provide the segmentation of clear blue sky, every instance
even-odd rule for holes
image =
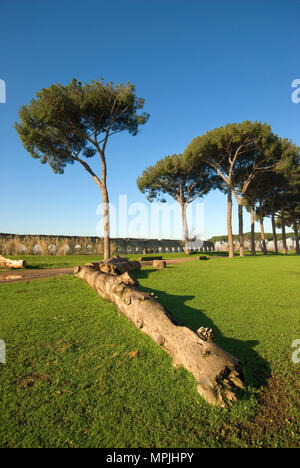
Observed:
[[[7,88],[7,104],[0,104],[0,167],[1,173],[0,232],[89,235],[95,235],[97,222],[96,207],[102,199],[98,189],[88,174],[76,166],[67,168],[63,176],[53,174],[48,166],[42,165],[24,150],[13,127],[21,104],[27,104],[37,91],[55,82],[66,84],[74,77],[84,82],[103,77],[105,81],[123,82],[130,81],[136,85],[137,95],[145,98],[145,110],[152,115],[138,136],[119,135],[112,138],[107,152],[109,172],[108,183],[111,201],[117,205],[119,194],[128,194],[128,203],[146,201],[136,186],[136,179],[145,167],[152,164],[165,155],[182,152],[193,137],[223,124],[246,120],[260,120],[270,123],[274,131],[284,137],[289,137],[299,144],[300,105],[291,102],[292,80],[300,78],[299,55],[299,34],[300,0],[203,1],[199,0],[84,0],[0,0],[0,12],[1,22],[0,79],[5,80]],[[205,233],[207,237],[226,233],[226,198],[215,191],[203,199],[205,206]],[[237,233],[237,215],[234,210],[233,230]],[[249,218],[245,215],[245,231],[250,231]],[[180,236],[180,219],[176,226]],[[266,230],[270,232],[270,225],[266,221]]]

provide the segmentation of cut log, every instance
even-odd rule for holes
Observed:
[[[118,256],[115,256],[101,263],[112,264],[114,264],[124,262],[128,262],[129,260],[129,258],[122,257],[117,255]]]
[[[115,256],[105,261],[99,262],[95,262],[87,263],[85,266],[94,268],[96,270],[101,271],[108,274],[115,275],[119,275],[129,271],[139,270],[141,268],[141,264],[137,261],[131,261],[127,258],[121,257],[119,256]]]
[[[145,257],[140,257],[140,259],[138,260],[143,261],[147,261],[162,260],[162,256],[149,256]]]
[[[113,275],[119,275],[128,272],[141,269],[141,264],[137,261],[126,261],[128,262],[112,263],[108,263],[102,264],[100,265],[99,270],[105,273]]]
[[[8,259],[0,255],[0,268],[11,268],[15,269],[26,268],[27,264],[26,265],[26,261],[22,260],[14,260]]]
[[[166,268],[166,261],[162,260],[154,260],[153,263],[153,267],[158,269],[162,269]]]
[[[243,376],[240,363],[236,358],[221,349],[218,345],[213,342],[213,330],[202,327],[196,332],[180,323],[160,304],[155,296],[138,290],[138,282],[128,272],[118,276],[109,275],[89,267],[75,267],[74,274],[88,283],[104,299],[112,302],[116,305],[117,309],[135,324],[135,326],[150,337],[173,358],[173,362],[176,367],[181,366],[187,369],[194,377],[197,383],[197,390],[208,403],[221,407],[229,406],[236,398],[236,392],[243,387]]]
[[[89,262],[85,264],[85,266],[95,268],[93,269],[100,270],[100,268],[101,262]]]

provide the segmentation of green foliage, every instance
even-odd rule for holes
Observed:
[[[238,124],[229,124],[210,131],[201,136],[197,137],[189,144],[184,153],[184,159],[192,164],[198,161],[211,166],[221,178],[221,190],[228,192],[228,215],[227,220],[230,257],[233,257],[232,227],[231,223],[232,209],[232,192],[239,205],[239,234],[241,245],[239,254],[244,255],[243,246],[243,218],[242,214],[243,206],[249,211],[256,208],[256,214],[262,225],[264,216],[272,216],[273,231],[275,227],[275,214],[280,212],[282,217],[283,211],[289,208],[291,216],[294,220],[293,224],[296,228],[295,217],[299,200],[300,186],[299,171],[300,149],[289,140],[280,138],[272,132],[271,127],[265,123],[245,121]],[[298,254],[299,249],[298,243],[296,249]],[[297,174],[296,178],[291,174]]]
[[[133,135],[137,134],[140,125],[145,124],[149,116],[145,113],[137,113],[143,108],[144,100],[135,96],[135,86],[129,83],[125,85],[121,84],[114,86],[112,82],[105,84],[101,80],[83,84],[74,78],[71,83],[66,86],[59,84],[53,84],[47,89],[43,89],[36,94],[36,99],[32,99],[29,105],[21,107],[19,114],[21,123],[16,123],[15,127],[25,148],[33,158],[40,159],[43,164],[48,162],[55,173],[63,173],[65,167],[77,161],[80,154],[85,158],[92,158],[100,149],[104,152],[108,137],[116,133],[127,131]]]
[[[295,145],[292,141],[286,138],[280,138],[280,147],[281,157],[277,165],[277,171],[285,176],[289,179],[291,175],[291,171],[299,171],[300,157],[300,148]]]
[[[300,173],[299,169],[300,159],[300,149],[290,141],[286,139],[279,139],[280,145],[280,157],[273,170],[266,172],[261,172],[256,175],[247,193],[246,197],[248,205],[254,205],[258,203],[261,205],[261,209],[264,216],[268,216],[282,211],[282,206],[287,207],[299,204],[300,196]]]
[[[270,126],[265,123],[257,122],[245,121],[241,123],[234,123],[228,124],[207,132],[203,135],[193,139],[184,152],[185,159],[192,162],[200,160],[213,167],[226,183],[226,179],[235,186],[248,178],[253,171],[264,170],[268,169],[274,162],[274,155],[280,156],[280,145],[278,139],[272,132]],[[236,179],[228,180],[232,175]]]
[[[185,161],[181,155],[174,154],[166,157],[160,160],[153,166],[148,167],[137,180],[137,185],[140,191],[147,195],[147,200],[152,201],[157,198],[162,202],[166,201],[164,197],[167,194],[176,200],[184,203],[190,203],[198,197],[208,193],[216,184],[215,178],[212,177],[210,168],[206,165],[199,166],[195,171],[195,167]]]

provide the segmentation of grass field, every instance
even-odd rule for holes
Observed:
[[[155,292],[162,304],[190,327],[209,326],[215,330],[216,342],[226,350],[240,358],[245,368],[246,390],[241,400],[228,410],[222,410],[209,406],[196,392],[196,384],[192,376],[183,369],[175,370],[172,366],[170,357],[124,317],[117,313],[113,305],[102,300],[87,284],[71,276],[37,281],[0,285],[0,338],[7,343],[7,364],[0,366],[0,447],[270,447],[299,447],[299,365],[292,363],[292,341],[300,337],[299,309],[300,305],[300,257],[257,256],[239,259],[213,258],[206,262],[189,262],[158,271],[146,268],[136,273],[142,289]]]

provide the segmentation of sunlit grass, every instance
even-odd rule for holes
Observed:
[[[102,300],[87,284],[73,277],[0,285],[0,338],[7,343],[7,364],[0,366],[0,447],[210,447],[297,446],[299,442],[299,416],[296,381],[299,375],[298,366],[291,361],[291,342],[299,337],[300,275],[300,257],[263,257],[230,260],[218,258],[203,262],[198,261],[169,266],[166,270],[157,271],[147,267],[136,273],[142,289],[154,291],[166,308],[190,327],[209,326],[215,330],[216,342],[224,349],[240,358],[245,368],[246,388],[243,398],[229,410],[220,410],[210,406],[198,395],[193,377],[183,369],[175,370],[168,355],[115,310],[113,305]]]

